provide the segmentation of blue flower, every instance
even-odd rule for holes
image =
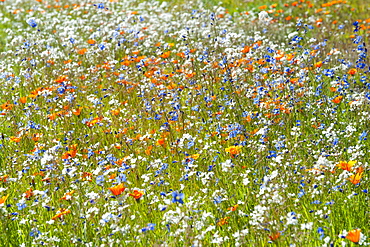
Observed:
[[[150,230],[154,230],[154,228],[156,224],[152,223],[148,223],[147,226],[147,227],[142,228],[142,232],[149,231]]]
[[[361,36],[355,35],[357,36],[353,39],[353,43],[358,44],[359,44],[362,39],[362,36]]]
[[[31,27],[35,28],[37,25],[36,21],[34,20],[36,19],[30,18],[32,19],[28,19],[27,22]]]
[[[99,44],[98,47],[100,50],[104,50],[105,49],[105,45],[103,44]]]
[[[176,191],[175,191],[173,192],[172,193],[172,202],[174,203],[178,202],[182,204],[185,202],[183,202],[184,196],[184,194],[182,193],[180,193]]]
[[[360,141],[365,140],[367,140],[366,135],[367,137],[367,133],[368,132],[364,131],[360,134],[359,139]]]
[[[300,198],[305,195],[305,192],[302,188],[298,194],[298,198]]]
[[[116,179],[116,180],[118,184],[121,183],[126,182],[126,175],[124,174],[119,174]]]
[[[324,235],[325,237],[324,230],[322,227],[318,227],[317,232],[319,235],[320,233],[320,239],[323,239]]]
[[[21,210],[27,207],[28,206],[24,203],[17,203],[16,205],[18,208],[18,210]]]
[[[94,6],[97,6],[98,9],[104,9],[104,3],[100,3]]]
[[[34,238],[40,237],[38,236],[42,233],[38,230],[32,230],[29,235],[32,237],[36,237]]]
[[[333,141],[333,144],[334,146],[338,144],[339,139],[337,138],[336,137]]]
[[[222,197],[220,196],[214,197],[214,201],[213,199],[214,204],[218,204],[222,202]]]
[[[96,177],[96,181],[97,185],[103,186],[102,185],[104,184],[104,180],[105,180],[103,175],[98,176]]]

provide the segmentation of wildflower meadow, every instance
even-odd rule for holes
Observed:
[[[288,0],[284,1],[262,0],[139,1],[134,0],[0,0],[0,246],[297,246],[343,246],[370,245],[369,175],[370,89],[370,66],[367,47],[370,35],[370,3],[365,0]]]

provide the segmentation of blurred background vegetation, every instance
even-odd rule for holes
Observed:
[[[276,6],[273,8],[280,9],[295,6],[294,11],[290,8],[289,13],[284,13],[281,17],[282,20],[290,14],[294,17],[306,17],[310,14],[325,6],[325,4],[337,2],[346,3],[347,9],[342,6],[334,9],[333,14],[337,17],[338,21],[345,21],[343,20],[353,21],[359,19],[370,19],[369,12],[370,14],[370,7],[369,0],[334,0],[330,1],[326,0],[288,0],[284,1],[268,0],[197,0],[193,1],[181,0],[156,0],[160,2],[166,2],[170,7],[175,5],[179,6],[184,4],[197,6],[197,3],[202,3],[205,8],[211,9],[216,6],[224,7],[230,14],[237,12],[253,11],[258,12],[265,9],[271,9],[271,6]],[[7,41],[6,36],[6,29],[11,28],[15,28],[3,23],[10,23],[1,21],[0,24],[0,52],[5,51],[5,46]],[[8,18],[13,19],[14,14],[10,12],[7,12],[6,8],[1,6],[8,3],[5,1],[0,1],[0,15],[0,19]],[[25,2],[29,1],[28,5],[32,6],[32,1],[28,0],[24,0]],[[60,3],[64,1],[67,2],[74,2],[74,0],[62,0]],[[136,3],[144,2],[149,0],[141,0]],[[307,7],[310,5],[311,3],[311,7]]]

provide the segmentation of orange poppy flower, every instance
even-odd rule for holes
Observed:
[[[62,155],[62,159],[66,159],[73,158],[76,156],[77,152],[77,150],[73,149],[74,150],[70,150],[66,152]]]
[[[111,114],[115,116],[119,115],[120,111],[119,107],[118,109],[111,110]]]
[[[92,181],[93,174],[89,172],[83,172],[82,177],[83,181],[86,181],[84,180],[88,181]]]
[[[348,233],[346,237],[349,240],[357,244],[360,240],[361,234],[361,229],[355,229],[349,232]]]
[[[7,199],[9,196],[10,195],[7,195],[0,198],[0,205],[5,203]]]
[[[92,39],[89,39],[87,42],[88,44],[93,45],[97,42],[96,41]]]
[[[156,144],[159,146],[165,146],[165,139],[163,138],[159,139],[158,139]]]
[[[10,141],[17,142],[18,144],[21,140],[21,137],[10,137]]]
[[[87,50],[88,49],[84,48],[79,50],[76,52],[80,55],[84,55],[87,51]]]
[[[314,64],[314,66],[318,68],[322,66],[323,65],[322,61],[320,61]]]
[[[32,196],[34,195],[32,188],[31,188],[24,193],[24,197],[28,199]]]
[[[142,191],[134,190],[133,193],[129,193],[129,195],[133,197],[137,200],[141,198],[144,194],[144,192]]]
[[[247,46],[245,46],[241,52],[244,53],[248,53],[250,51],[251,47]]]
[[[357,161],[347,161],[349,162],[344,161],[340,161],[336,166],[342,169],[343,170],[351,171],[351,170],[353,166]]]
[[[229,207],[228,210],[232,211],[236,211],[239,205],[237,203],[236,205]]]
[[[65,215],[70,213],[72,212],[68,209],[60,208],[58,211],[60,212],[58,213],[54,216],[53,215],[52,220],[54,220],[58,218],[61,218]]]
[[[231,146],[227,148],[225,148],[225,152],[231,153],[230,154],[233,158],[233,156],[239,154],[242,147],[243,146]]]
[[[97,117],[93,119],[94,120],[88,121],[85,123],[88,127],[92,127],[96,124],[101,122],[100,121],[103,119],[101,117]]]
[[[273,241],[277,240],[280,236],[280,232],[277,232],[272,235],[268,237],[271,239],[269,240]]]
[[[8,102],[5,103],[0,106],[3,110],[11,110],[13,108],[13,104],[11,104]]]
[[[148,155],[152,154],[151,153],[152,148],[153,150],[153,146],[152,145],[150,146],[145,150],[145,154]]]
[[[76,193],[75,192],[73,189],[72,191],[65,193],[63,197],[59,199],[62,200],[70,200],[72,198],[72,194]]]
[[[341,101],[343,97],[344,96],[338,96],[331,101],[334,103],[339,104]]]
[[[117,196],[121,194],[123,191],[124,193],[125,188],[123,183],[119,184],[113,187],[108,188],[112,193],[113,195]]]
[[[357,72],[358,71],[354,68],[350,69],[348,72],[348,74],[353,75],[355,75]]]
[[[160,56],[161,58],[165,58],[164,59],[169,57],[171,53],[171,51],[167,51],[165,52],[161,55]]]
[[[55,113],[47,115],[47,117],[48,119],[53,121],[54,120],[56,119],[57,115],[58,114]]]
[[[67,81],[68,81],[68,79],[66,75],[63,75],[54,80],[55,82],[60,83]]]
[[[75,109],[72,109],[72,114],[78,116],[81,114],[82,107],[79,107]]]
[[[27,101],[27,96],[23,96],[25,97],[20,97],[19,101],[21,102],[19,103],[25,104]]]
[[[34,133],[31,138],[32,138],[32,140],[36,142],[40,140],[39,139],[44,135],[41,133]]]
[[[360,183],[360,181],[363,175],[363,172],[358,172],[360,173],[357,173],[353,175],[350,176],[349,180],[352,184],[356,185],[356,184]]]
[[[353,170],[357,173],[363,173],[364,172],[364,168],[361,166]]]
[[[190,156],[191,158],[195,160],[199,158],[200,156],[200,154],[194,154]]]
[[[5,175],[1,177],[0,176],[0,181],[5,182],[7,182],[7,180],[9,176],[10,175]]]
[[[230,217],[223,217],[225,218],[221,218],[217,223],[217,226],[221,226],[227,224],[228,224],[228,219],[229,221]]]

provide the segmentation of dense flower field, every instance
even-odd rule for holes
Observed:
[[[321,246],[370,245],[369,178],[369,163],[370,89],[367,45],[369,40],[370,19],[363,18],[368,10],[357,1],[336,0],[327,2],[317,0],[257,1],[245,2],[243,6],[231,11],[221,6],[205,6],[202,2],[178,4],[152,1],[38,0],[0,0],[0,133],[0,246],[211,246]]]

